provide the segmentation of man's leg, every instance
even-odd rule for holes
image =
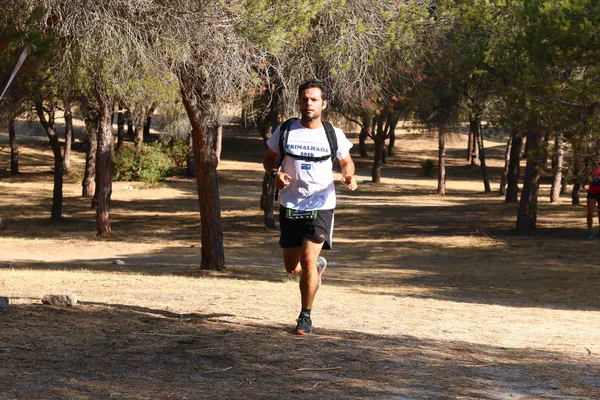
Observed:
[[[587,228],[589,232],[591,232],[593,224],[594,214],[595,210],[596,200],[592,198],[588,198],[587,201]]]
[[[302,306],[303,309],[311,310],[318,285],[318,276],[317,261],[320,253],[323,246],[324,242],[314,242],[306,238],[303,241],[302,251],[300,260],[301,268],[301,273],[300,286]]]

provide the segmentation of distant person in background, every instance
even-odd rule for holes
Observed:
[[[588,182],[587,201],[587,230],[585,236],[586,240],[593,238],[592,230],[594,217],[597,212],[599,224],[600,226],[600,161],[598,161],[595,166],[591,174],[589,184]],[[584,182],[583,188],[585,189],[586,184]]]

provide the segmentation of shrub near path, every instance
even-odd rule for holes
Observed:
[[[21,145],[22,176],[6,175],[7,148],[0,149],[0,215],[7,229],[0,232],[0,295],[10,297],[10,312],[0,315],[0,399],[219,399],[223,398],[408,399],[588,399],[600,397],[600,314],[598,241],[584,241],[584,208],[546,202],[548,187],[542,186],[537,232],[523,237],[512,233],[517,209],[493,195],[483,196],[478,170],[463,166],[461,137],[450,144],[448,197],[435,196],[435,179],[422,176],[418,162],[436,155],[429,140],[406,134],[398,141],[399,156],[384,168],[382,186],[362,185],[355,194],[339,190],[334,250],[325,255],[331,260],[314,311],[315,335],[305,339],[290,334],[299,305],[297,282],[282,270],[276,232],[264,229],[258,205],[263,145],[260,140],[244,136],[227,137],[219,173],[228,271],[224,273],[199,272],[199,221],[194,181],[172,177],[160,188],[139,190],[132,182],[114,182],[112,211],[114,238],[96,241],[89,201],[81,199],[79,177],[69,176],[65,187],[65,220],[58,224],[49,222],[49,199],[51,195],[50,151],[43,146]],[[80,303],[68,308],[41,305],[40,298],[48,293],[75,293]],[[371,161],[357,159],[359,181],[369,179]],[[500,141],[488,144],[489,154],[501,153]],[[490,160],[492,176],[497,176],[501,161]]]

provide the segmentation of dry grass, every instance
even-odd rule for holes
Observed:
[[[421,177],[418,160],[436,157],[435,142],[406,132],[398,142],[398,156],[383,169],[383,185],[362,185],[357,193],[339,192],[334,250],[325,255],[331,260],[314,309],[315,335],[303,339],[290,334],[299,306],[297,282],[282,270],[276,232],[264,229],[258,203],[261,178],[262,142],[246,134],[226,138],[220,173],[226,251],[227,273],[211,273],[199,271],[199,220],[194,181],[182,178],[168,180],[163,188],[124,190],[131,182],[114,183],[112,211],[114,238],[100,242],[94,238],[94,215],[88,201],[80,198],[80,177],[73,173],[65,185],[65,219],[58,224],[49,221],[52,180],[48,147],[33,135],[22,140],[21,176],[9,177],[6,136],[0,133],[0,215],[7,229],[0,232],[0,296],[10,297],[10,312],[0,316],[0,399],[199,399],[203,398],[428,399],[588,399],[600,397],[600,313],[598,241],[583,241],[584,209],[570,206],[566,198],[558,205],[547,202],[548,184],[542,186],[538,230],[529,236],[514,234],[516,208],[495,195],[483,195],[478,170],[464,166],[464,137],[456,136],[449,151],[448,197],[435,196],[435,178]],[[487,142],[491,177],[496,191],[504,141],[500,138]],[[39,301],[44,294],[75,293],[80,303],[72,308],[45,306]],[[357,159],[359,180],[370,179],[370,161]],[[81,154],[76,155],[74,170],[81,171]]]

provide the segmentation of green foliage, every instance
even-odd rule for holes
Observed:
[[[189,144],[189,140],[187,137],[177,136],[166,136],[161,138],[161,144],[168,158],[171,160],[173,168],[173,173],[180,173],[185,171],[190,148]]]
[[[158,143],[152,144],[142,144],[139,148],[133,147],[126,147],[115,153],[113,161],[114,171],[114,179],[117,181],[140,181],[145,183],[150,186],[155,186],[173,171],[173,162],[165,150],[162,144]]]

